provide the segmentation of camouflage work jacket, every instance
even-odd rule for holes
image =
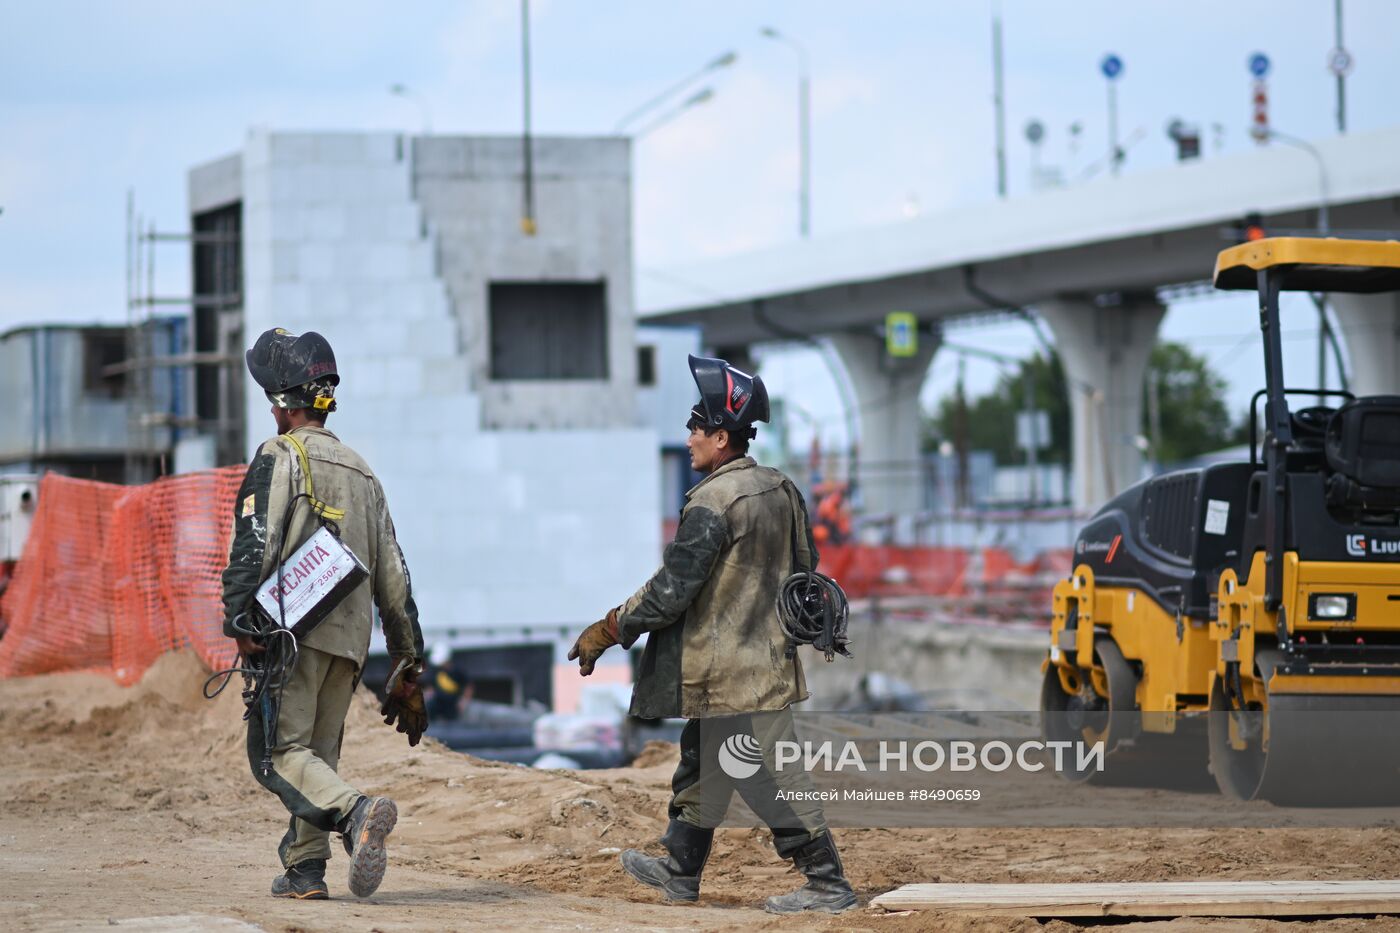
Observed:
[[[308,489],[302,460],[292,437],[303,445],[316,499],[345,514],[335,519],[339,536],[369,570],[369,578],[343,597],[332,612],[301,640],[301,644],[363,665],[371,636],[372,604],[378,607],[390,655],[424,659],[424,648],[407,567],[398,544],[381,484],[362,458],[324,427],[309,425],[262,443],[250,465],[234,504],[234,527],[228,567],[223,574],[224,634],[233,637],[231,622],[237,614],[250,610],[258,584],[269,576],[318,529],[320,522],[304,492]]]
[[[631,715],[647,718],[673,717],[704,718],[750,712],[779,710],[808,696],[800,660],[786,657],[786,640],[775,610],[781,584],[793,571],[815,569],[818,559],[803,498],[786,475],[744,457],[725,464],[689,490],[675,538],[665,549],[662,567],[623,606],[618,618],[621,643],[628,648],[644,633],[649,633],[631,703]]]

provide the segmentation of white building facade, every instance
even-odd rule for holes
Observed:
[[[537,139],[534,148],[534,234],[523,230],[524,177],[521,139],[501,137],[403,137],[392,134],[252,132],[243,152],[191,171],[189,208],[195,223],[239,206],[242,306],[203,324],[204,348],[227,353],[272,327],[324,333],[335,349],[341,382],[329,428],[366,458],[384,483],[429,643],[549,645],[557,665],[577,629],[622,601],[656,568],[660,550],[658,437],[638,420],[631,256],[629,141],[617,138]],[[245,457],[273,431],[267,401],[244,376]]]

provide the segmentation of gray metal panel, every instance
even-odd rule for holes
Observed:
[[[15,331],[0,337],[0,386],[8,416],[0,420],[0,462],[38,462],[48,460],[122,456],[128,445],[128,415],[125,397],[109,397],[90,391],[85,384],[84,336],[90,330],[122,335],[121,328],[44,327]],[[171,405],[169,370],[155,372],[157,411],[167,411]],[[155,328],[151,334],[153,354],[166,355],[169,326]],[[170,431],[159,427],[150,433],[156,451],[170,448]]]
[[[35,330],[22,330],[0,336],[0,401],[3,401],[5,416],[0,419],[0,462],[27,459],[35,445],[35,394],[33,390],[33,345]]]

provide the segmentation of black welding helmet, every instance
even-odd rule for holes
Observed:
[[[339,380],[334,353],[328,341],[316,331],[296,336],[281,328],[274,328],[264,332],[245,356],[249,372],[273,404],[286,409],[311,408],[327,411],[335,411],[334,392]]]
[[[692,374],[700,393],[700,400],[691,411],[691,423],[704,426],[708,429],[724,428],[732,433],[746,432],[746,436],[753,437],[752,425],[757,421],[768,422],[771,415],[767,391],[760,377],[742,372],[721,359],[698,357],[691,355],[688,360]]]

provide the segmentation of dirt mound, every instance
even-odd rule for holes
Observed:
[[[145,697],[158,696],[175,705],[188,710],[205,709],[208,703],[203,694],[203,688],[211,673],[194,651],[174,651],[161,655],[129,693],[130,701],[137,702]],[[241,678],[235,675],[229,688],[236,691],[241,684]],[[211,689],[217,687],[221,681],[217,680],[211,684]]]
[[[44,858],[78,826],[96,825],[102,839],[125,839],[118,852],[75,835],[51,877],[56,892],[68,881],[57,870],[82,872],[83,884],[107,885],[102,896],[120,898],[127,877],[145,878],[143,891],[188,881],[181,910],[221,884],[247,881],[264,900],[265,877],[277,870],[276,845],[286,826],[285,810],[250,775],[238,677],[213,703],[199,695],[207,673],[193,655],[177,653],[162,658],[136,686],[124,690],[100,675],[70,674],[0,681],[0,726],[6,737],[6,766],[0,770],[0,798],[11,802],[15,823],[0,814],[0,842],[8,866]],[[416,749],[382,721],[373,695],[362,687],[348,717],[340,771],[363,792],[393,796],[401,814],[393,845],[394,871],[450,889],[485,892],[501,904],[495,925],[540,923],[527,898],[574,897],[586,914],[625,929],[656,902],[652,892],[629,882],[616,855],[627,846],[658,852],[677,749],[670,743],[652,743],[634,767],[601,771],[540,770],[472,759],[426,738]],[[1089,834],[1013,828],[835,830],[849,876],[862,898],[915,882],[1034,882],[1285,878],[1326,880],[1400,875],[1400,842],[1389,827],[1369,829],[1125,829]],[[701,903],[726,907],[752,907],[769,894],[795,889],[802,880],[773,852],[770,834],[760,829],[719,830]],[[880,930],[1034,930],[1040,925],[943,914],[873,919]],[[793,930],[794,922],[723,910],[640,924]],[[434,914],[428,900],[415,902],[429,919],[405,929],[440,929],[458,924],[446,907]],[[346,914],[327,926],[288,921],[274,928],[330,929],[368,926]],[[807,927],[846,929],[849,919],[811,920]],[[263,915],[238,908],[234,913],[256,920]]]
[[[641,769],[663,766],[673,769],[679,764],[679,745],[675,743],[658,740],[650,740],[644,747],[641,752],[632,763],[632,768]]]
[[[86,720],[95,708],[117,704],[124,700],[127,692],[107,675],[96,673],[66,673],[3,680],[3,703],[0,707],[0,727],[8,731],[45,729],[64,722]]]

